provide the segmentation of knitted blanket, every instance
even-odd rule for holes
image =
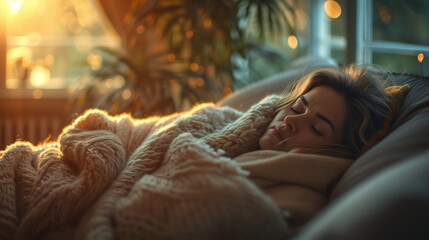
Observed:
[[[230,108],[218,108],[211,104],[201,104],[190,111],[161,118],[155,117],[140,120],[134,119],[130,115],[110,116],[101,110],[90,110],[78,118],[69,126],[65,128],[56,142],[36,146],[23,142],[16,142],[0,153],[0,239],[207,239],[279,239],[286,235],[287,226],[276,204],[246,177],[247,173],[235,165],[231,158],[256,149],[258,140],[272,118],[275,97],[269,97],[243,114]]]

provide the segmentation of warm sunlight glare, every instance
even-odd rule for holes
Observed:
[[[10,13],[13,15],[17,14],[22,8],[23,2],[23,0],[10,0],[8,1],[9,5]]]
[[[417,58],[419,62],[423,62],[424,58],[424,54],[422,53],[418,54],[418,57]]]
[[[30,82],[33,87],[43,87],[49,82],[50,78],[50,71],[44,66],[40,65],[36,65],[31,71],[30,78]]]
[[[340,6],[337,1],[331,0],[329,0],[324,3],[324,9],[327,15],[332,18],[338,18],[341,14],[342,11]]]
[[[298,45],[298,41],[296,36],[294,35],[290,35],[288,38],[288,44],[290,48],[295,49],[296,49]]]

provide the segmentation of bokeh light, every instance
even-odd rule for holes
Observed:
[[[288,44],[290,48],[295,49],[296,49],[298,45],[298,41],[296,36],[294,35],[290,35],[288,38]]]
[[[194,36],[194,32],[190,30],[186,32],[186,38],[190,39],[191,38]]]
[[[125,82],[125,80],[123,76],[119,75],[118,75],[114,77],[113,82],[113,86],[116,88],[120,88],[124,86]]]
[[[90,66],[92,70],[97,70],[101,67],[102,63],[102,57],[99,55],[91,53],[91,54],[88,55],[87,60],[87,61]]]
[[[201,78],[197,78],[196,81],[197,86],[201,87],[204,86],[204,79],[200,77]]]
[[[143,25],[139,25],[136,29],[136,33],[140,34],[144,32],[145,29]]]
[[[329,0],[324,3],[324,9],[327,15],[332,18],[338,18],[341,14],[342,10],[340,5],[336,1],[332,0]]]
[[[122,92],[122,97],[125,101],[126,100],[130,99],[131,95],[131,91],[128,89],[124,89]]]
[[[36,65],[31,71],[30,78],[30,82],[33,87],[39,88],[44,87],[49,83],[50,77],[50,71],[45,66],[41,65]]]
[[[41,99],[43,95],[43,91],[40,89],[35,89],[32,91],[32,95],[34,99]]]
[[[175,54],[171,53],[169,54],[168,54],[167,58],[169,62],[173,62],[177,59],[176,58]]]
[[[423,62],[424,58],[424,54],[422,53],[418,54],[418,57],[417,58],[419,62]]]
[[[195,72],[198,71],[199,67],[200,66],[196,63],[192,63],[190,66],[190,70]]]
[[[379,8],[378,11],[380,18],[385,24],[389,24],[391,21],[391,16],[389,8],[387,6],[383,6]]]

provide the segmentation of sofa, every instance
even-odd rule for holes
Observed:
[[[390,128],[387,135],[374,146],[356,159],[336,183],[329,197],[327,206],[310,219],[293,239],[324,239],[328,240],[341,239],[429,239],[429,78],[405,73],[391,73],[391,80],[387,85],[409,85],[409,91],[403,100],[397,112],[392,116]],[[314,57],[305,57],[294,62],[286,71],[248,86],[221,100],[218,104],[222,106],[230,106],[241,110],[245,110],[265,96],[274,93],[281,93],[285,86],[301,76],[316,69],[337,65],[334,59]]]
[[[252,151],[258,139],[271,119],[275,96],[253,106],[245,115],[231,108],[217,108],[212,104],[203,104],[183,114],[175,114],[162,118],[134,119],[129,115],[109,116],[106,112],[94,109],[85,113],[64,129],[58,140],[38,145],[17,141],[0,154],[0,239],[92,239],[96,238],[145,239],[349,239],[429,239],[429,231],[426,226],[429,221],[429,113],[428,78],[402,73],[392,73],[391,86],[408,84],[409,89],[396,111],[389,120],[386,136],[355,160],[308,154],[273,151]],[[300,76],[319,68],[338,65],[333,59],[308,57],[298,60],[284,72],[251,85],[222,100],[217,104],[244,110],[269,94],[278,93]]]

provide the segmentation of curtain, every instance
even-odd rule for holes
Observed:
[[[129,34],[131,26],[129,24],[132,19],[131,16],[133,10],[133,6],[135,7],[137,0],[96,0],[101,10],[104,14],[120,38],[123,50],[127,51],[128,47],[128,43],[130,42],[130,34]]]

